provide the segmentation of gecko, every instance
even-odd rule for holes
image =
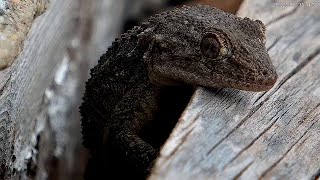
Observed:
[[[139,136],[140,131],[155,118],[158,107],[161,91],[167,87],[182,85],[191,86],[200,86],[210,88],[230,88],[248,91],[266,91],[273,87],[277,79],[277,74],[265,47],[266,40],[265,36],[266,28],[260,20],[252,20],[248,18],[241,18],[210,6],[202,5],[184,6],[158,14],[123,34],[113,42],[105,54],[103,54],[95,67],[91,69],[90,78],[86,83],[86,88],[80,108],[83,139],[84,146],[88,148],[92,154],[103,153],[103,145],[107,142],[114,144],[122,155],[141,169],[149,171],[160,150],[145,141]]]

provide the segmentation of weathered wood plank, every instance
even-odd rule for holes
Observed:
[[[36,174],[38,179],[49,178],[53,178],[52,174],[46,174],[51,171],[42,163],[49,163],[48,158],[56,157],[59,160],[66,157],[74,159],[60,162],[72,162],[79,163],[79,159],[75,158],[74,148],[81,143],[79,114],[77,106],[67,107],[66,111],[70,113],[70,119],[60,118],[52,110],[49,114],[45,110],[43,116],[38,116],[39,112],[43,112],[44,105],[43,98],[45,91],[53,81],[53,77],[66,52],[66,48],[70,44],[73,37],[81,31],[74,26],[78,23],[79,15],[78,9],[80,1],[64,0],[52,0],[50,6],[45,13],[35,20],[25,43],[23,50],[12,66],[0,72],[0,165],[0,178],[8,179],[12,177],[25,179],[29,175],[33,176]],[[86,59],[91,60],[91,66],[98,60],[100,56],[118,33],[122,25],[124,5],[124,1],[120,0],[116,2],[100,0],[96,0],[95,22],[92,25],[92,41],[85,49],[86,55]],[[77,91],[76,97],[56,99],[49,99],[51,103],[67,101],[79,102],[81,98]],[[54,90],[71,90],[72,84],[59,84],[59,88]],[[72,76],[70,80],[81,81],[84,88],[85,79]],[[38,149],[39,139],[51,139],[39,145],[45,146]],[[64,169],[65,172],[75,172],[71,169],[79,166],[74,166],[69,169]],[[71,146],[59,146],[59,143],[65,143]],[[56,167],[69,167],[71,166],[61,164]],[[61,176],[56,173],[56,177],[65,177],[66,174]],[[81,69],[82,74],[89,73]],[[59,125],[69,125],[66,127],[59,127]],[[86,12],[82,12],[82,16],[86,16]],[[59,72],[64,72],[62,67]],[[62,74],[69,78],[68,74]],[[80,84],[76,83],[73,85],[77,86]],[[58,173],[60,169],[56,169]]]
[[[22,49],[23,43],[22,43],[26,36],[30,28],[33,21],[36,17],[44,12],[49,2],[48,0],[27,1],[7,0],[0,0],[0,70],[1,70],[11,65],[14,60]]]
[[[1,127],[6,129],[1,132],[0,136],[7,139],[0,147],[4,149],[0,153],[1,161],[7,169],[8,176],[14,168],[19,171],[26,168],[25,159],[29,158],[32,151],[33,145],[36,141],[34,135],[36,123],[36,115],[40,106],[42,96],[45,89],[51,81],[54,71],[57,65],[61,60],[65,45],[64,37],[66,39],[66,33],[70,27],[71,23],[71,17],[67,14],[71,6],[69,1],[59,2],[54,0],[51,5],[54,8],[49,8],[47,12],[41,16],[29,35],[28,39],[25,44],[25,49],[10,68],[6,76],[9,84],[3,89],[3,93],[0,99],[0,111]],[[58,27],[61,31],[51,31]],[[58,8],[61,4],[63,8]],[[62,21],[63,17],[67,17]]]
[[[272,0],[264,1],[252,1],[246,0],[237,14],[243,17],[247,16],[254,19],[261,19],[267,26],[267,47],[272,60],[277,69],[279,78],[276,84],[270,91],[261,93],[247,92],[228,89],[222,89],[210,91],[203,88],[197,89],[189,105],[183,114],[168,140],[162,149],[150,179],[208,179],[219,178],[230,179],[237,178],[246,179],[269,178],[284,179],[309,179],[320,176],[320,72],[320,4],[313,8],[304,1],[299,6],[295,6],[274,4]]]

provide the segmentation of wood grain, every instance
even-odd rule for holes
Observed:
[[[12,66],[0,72],[0,179],[19,179],[34,178],[36,175],[38,179],[49,178],[67,177],[58,173],[65,166],[64,172],[82,172],[78,169],[79,165],[70,167],[69,164],[50,164],[58,168],[54,170],[47,169],[48,163],[65,162],[80,163],[79,154],[75,153],[75,148],[81,141],[79,118],[77,106],[67,107],[66,111],[70,113],[68,118],[61,118],[58,113],[43,111],[45,103],[50,102],[54,104],[50,108],[55,106],[54,102],[68,101],[77,102],[81,99],[77,91],[73,96],[65,97],[57,96],[62,99],[51,99],[49,100],[44,98],[45,90],[54,87],[53,77],[62,61],[73,38],[80,30],[76,28],[77,20],[81,19],[78,12],[80,4],[80,0],[52,0],[50,5],[46,12],[35,20],[25,43],[23,50]],[[92,25],[92,37],[90,45],[86,45],[86,57],[90,62],[91,67],[95,64],[100,56],[104,53],[108,46],[120,30],[122,24],[123,18],[124,1],[120,0],[115,3],[111,3],[110,1],[96,0],[95,22]],[[56,84],[57,89],[52,91],[70,90],[73,84]],[[80,81],[81,79],[83,88],[85,79],[73,76],[71,80]],[[80,71],[84,74],[88,74],[89,67],[86,67],[87,71]],[[60,146],[61,143],[67,144],[71,146]],[[64,161],[60,160],[66,157],[71,158]],[[67,72],[65,78],[71,78]],[[56,104],[56,108],[60,106],[61,111],[61,104]],[[82,12],[82,16],[86,16],[86,12]],[[50,140],[43,143],[43,140]],[[55,174],[50,174],[53,170]]]
[[[267,26],[267,47],[273,63],[276,67],[279,78],[275,86],[269,91],[260,93],[248,92],[226,89],[218,89],[210,91],[203,88],[197,89],[190,103],[167,141],[163,147],[152,174],[149,179],[275,179],[313,179],[320,176],[320,72],[320,4],[315,7],[308,6],[306,1],[302,1],[300,6],[279,6],[271,1],[252,1],[246,0],[238,12],[239,16],[262,20]]]

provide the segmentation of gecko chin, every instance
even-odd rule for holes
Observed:
[[[257,92],[262,91],[266,91],[272,88],[275,82],[274,80],[274,82],[270,82],[270,85],[269,83],[265,84],[261,84],[247,83],[239,83],[238,85],[231,87],[233,88],[241,90],[249,91],[253,91]]]
[[[257,78],[253,81],[248,80],[244,79],[240,80],[235,78],[229,77],[225,77],[215,78],[215,80],[210,79],[206,80],[203,80],[201,84],[197,84],[204,87],[213,88],[229,88],[247,91],[253,91],[257,92],[262,91],[266,91],[272,88],[276,82],[277,80],[277,76],[276,74],[272,74],[272,75],[258,79]],[[200,78],[201,77],[197,77],[197,78],[190,80],[196,80]]]

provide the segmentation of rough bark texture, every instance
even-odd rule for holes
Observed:
[[[150,179],[210,179],[217,178],[231,179],[235,178],[248,179],[311,179],[319,177],[320,169],[320,66],[320,4],[308,4],[308,1],[301,1],[299,5],[285,4],[277,4],[270,0],[266,1],[252,1],[246,0],[238,12],[239,16],[262,20],[267,26],[267,47],[272,60],[277,69],[279,78],[276,84],[270,91],[262,93],[246,92],[227,89],[219,89],[210,91],[202,88],[197,89],[190,103],[163,148]]]
[[[52,0],[46,12],[35,20],[25,43],[23,50],[12,66],[0,72],[0,179],[8,179],[13,178],[17,179],[34,178],[40,179],[47,178],[59,178],[64,179],[72,174],[81,172],[80,153],[79,149],[81,140],[78,108],[89,68],[95,63],[120,30],[123,14],[124,0],[114,2],[99,0],[92,2],[92,9],[80,9],[82,1],[66,0]],[[93,60],[87,63],[83,60]]]

